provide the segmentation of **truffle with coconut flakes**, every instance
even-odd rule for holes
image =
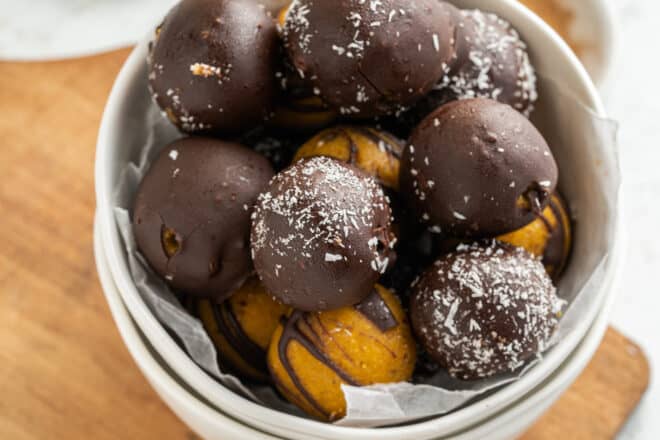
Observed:
[[[437,0],[421,0],[413,2],[405,0],[344,0],[339,2],[320,0],[294,0],[286,13],[282,34],[291,61],[301,77],[308,78],[319,91],[324,101],[346,117],[365,118],[392,113],[414,103],[432,89],[446,71],[449,62],[454,57],[452,8]]]
[[[158,28],[148,56],[149,84],[154,99],[169,119],[181,130],[188,133],[212,133],[224,135],[233,135],[241,133],[260,123],[269,116],[274,106],[279,88],[276,73],[279,69],[279,42],[275,23],[258,3],[250,0],[182,0],[169,12],[164,21]]]
[[[419,341],[432,358],[453,376],[463,380],[475,380],[518,369],[527,361],[546,349],[557,326],[564,301],[557,297],[555,288],[540,261],[522,249],[494,242],[459,246],[457,250],[439,259],[412,286],[410,310],[412,324]]]
[[[316,311],[354,305],[368,295],[377,279],[386,271],[393,257],[390,224],[391,210],[382,189],[375,180],[351,165],[326,157],[314,157],[299,161],[273,178],[268,188],[260,196],[252,218],[251,248],[255,269],[268,291],[283,303],[304,311]]]

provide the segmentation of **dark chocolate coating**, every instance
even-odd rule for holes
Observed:
[[[133,227],[139,249],[154,270],[166,279],[173,288],[195,295],[210,297],[220,300],[227,297],[244,282],[252,268],[249,251],[250,214],[259,194],[267,185],[274,172],[266,158],[251,150],[238,144],[202,137],[192,137],[179,140],[164,148],[143,179],[133,205]]]
[[[228,343],[237,354],[254,369],[260,372],[267,372],[266,360],[266,351],[253,341],[245,332],[234,312],[230,301],[224,301],[220,303],[213,301],[211,306],[215,323],[219,331],[228,342]],[[219,350],[217,353],[217,361],[221,371],[242,375],[240,367],[233,365],[230,358],[225,356]],[[247,378],[256,382],[264,382],[263,377],[254,375],[254,377],[245,375]],[[195,315],[199,318],[199,312],[197,309]]]
[[[521,249],[495,242],[460,246],[456,251],[437,260],[412,287],[410,310],[412,324],[419,341],[429,354],[454,377],[465,380],[478,379],[517,369],[527,361],[546,348],[558,324],[558,315],[564,302],[556,296],[556,290],[540,261]]]
[[[149,83],[155,100],[167,115],[182,131],[192,133],[209,132],[225,135],[237,134],[251,128],[264,120],[272,111],[279,87],[276,72],[280,70],[278,45],[279,41],[275,24],[258,2],[247,0],[182,0],[168,14],[157,32],[149,57]]]
[[[527,47],[511,24],[494,14],[475,10],[462,10],[457,26],[456,49],[457,57],[451,67],[450,71],[436,87],[441,94],[445,92],[455,99],[462,99],[480,97],[489,98],[510,105],[528,117],[537,98],[536,75],[527,52]]]
[[[256,271],[268,291],[283,303],[305,311],[325,310],[356,304],[369,294],[379,276],[386,271],[391,257],[390,209],[382,189],[375,181],[353,166],[325,157],[315,157],[303,159],[276,176],[260,197],[253,216],[251,242],[253,259]]]
[[[408,204],[432,230],[456,237],[493,237],[519,228],[531,222],[547,204],[558,180],[558,169],[552,153],[542,135],[524,116],[509,106],[492,100],[480,98],[452,102],[441,107],[431,114],[415,129],[404,152],[401,167],[401,193],[407,196]]]
[[[416,1],[398,0],[361,1],[353,0],[324,1],[319,0],[294,0],[287,14],[283,34],[290,59],[302,77],[308,78],[319,91],[324,101],[343,115],[358,118],[367,118],[394,112],[412,104],[431,90],[445,72],[448,64],[454,55],[452,13],[445,3],[437,0],[420,0]]]
[[[375,325],[381,332],[385,332],[397,326],[398,323],[392,312],[375,287],[371,294],[370,294],[359,303],[353,307]]]
[[[449,63],[450,68],[430,93],[423,98],[410,109],[394,118],[383,120],[384,126],[399,135],[408,136],[414,127],[428,115],[443,104],[459,99],[488,98],[510,105],[528,117],[533,110],[537,97],[536,77],[535,70],[529,58],[526,45],[517,32],[509,23],[496,15],[475,10],[455,10],[456,36],[456,47],[455,58]]]
[[[558,281],[567,265],[571,253],[572,245],[572,234],[570,220],[570,212],[566,203],[557,191],[552,197],[548,205],[557,220],[557,224],[553,227],[543,215],[539,217],[543,222],[549,233],[549,238],[542,257],[542,261],[546,268],[551,268],[552,272],[550,274],[554,282]]]

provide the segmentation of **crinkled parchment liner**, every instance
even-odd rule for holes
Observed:
[[[554,339],[555,343],[576,330],[576,325],[593,302],[597,301],[605,275],[604,269],[608,251],[613,246],[617,213],[617,196],[620,183],[616,150],[616,123],[598,117],[570,94],[551,81],[541,78],[541,96],[552,93],[553,99],[542,100],[532,119],[548,140],[561,169],[560,190],[568,201],[576,221],[574,248],[571,262],[559,285],[559,295],[569,303]],[[115,217],[126,247],[132,277],[143,299],[160,322],[178,336],[191,358],[206,371],[227,387],[255,401],[292,414],[301,415],[300,411],[277,396],[270,386],[248,386],[235,377],[221,372],[216,361],[216,351],[200,322],[185,311],[164,282],[153,274],[137,251],[128,212],[140,179],[159,150],[181,136],[161,114],[154,104],[150,104],[147,111],[132,115],[134,130],[131,145],[144,145],[138,164],[129,164],[122,173],[115,197],[116,202]],[[488,392],[518,379],[543,360],[540,356],[517,372],[483,380],[463,382],[452,379],[445,372],[440,372],[421,383],[404,383],[377,385],[366,387],[343,386],[347,404],[347,417],[335,423],[345,426],[372,427],[399,424],[447,413]],[[145,83],[144,95],[135,99],[150,100]]]

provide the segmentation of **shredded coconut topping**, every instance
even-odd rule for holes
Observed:
[[[448,91],[458,99],[467,99],[479,97],[497,100],[503,97],[505,84],[496,84],[497,75],[508,76],[508,69],[517,69],[514,95],[506,97],[516,109],[528,117],[533,110],[533,104],[537,100],[536,75],[528,56],[526,44],[521,40],[516,30],[506,21],[494,14],[482,12],[478,10],[465,10],[460,12],[464,19],[461,29],[475,30],[471,37],[467,36],[470,49],[467,62],[455,69],[451,69],[436,86],[436,90]]]
[[[558,324],[559,316],[565,302],[556,296],[556,291],[541,262],[519,248],[503,247],[495,242],[486,245],[482,244],[462,245],[455,252],[440,259],[420,280],[415,287],[416,303],[415,308],[424,312],[424,318],[416,330],[426,339],[434,341],[431,345],[437,348],[435,357],[446,360],[449,372],[454,376],[465,379],[490,376],[506,370],[513,371],[533,356],[544,350]]]
[[[390,209],[382,189],[373,179],[356,173],[350,168],[338,161],[325,157],[314,157],[297,163],[274,177],[270,183],[269,190],[260,195],[253,217],[251,244],[253,253],[265,251],[296,261],[312,259],[332,263],[344,260],[360,261],[377,272],[384,273],[390,261],[384,254],[388,254]],[[277,223],[277,229],[270,226]],[[365,234],[365,230],[372,232]]]

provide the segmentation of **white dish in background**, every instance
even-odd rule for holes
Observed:
[[[224,413],[244,423],[275,434],[298,438],[413,439],[433,438],[465,430],[479,422],[488,419],[518,401],[538,386],[559,368],[586,334],[609,292],[606,285],[601,288],[598,297],[580,323],[578,329],[549,352],[543,361],[522,379],[484,398],[450,414],[427,421],[400,427],[369,429],[338,427],[281,413],[256,404],[224,388],[198,367],[180,348],[157,321],[140,297],[128,271],[125,251],[116,227],[112,209],[113,193],[120,172],[130,160],[136,160],[140,145],[134,145],[122,138],[136,122],[125,117],[134,105],[130,98],[145,95],[145,44],[141,44],[128,59],[116,82],[108,102],[99,135],[96,165],[96,186],[100,232],[112,277],[127,308],[143,334],[169,367],[187,384]],[[548,77],[568,88],[584,103],[601,116],[606,116],[598,93],[581,64],[562,40],[541,20],[513,0],[464,0],[455,2],[464,7],[478,7],[498,13],[511,22],[522,34],[532,50],[532,56],[538,68]],[[606,264],[608,274],[615,271],[618,261],[614,248]]]
[[[611,71],[617,57],[618,47],[618,25],[612,0],[519,0],[528,4],[531,9],[540,13],[541,17],[547,20],[555,29],[559,28],[559,33],[570,40],[569,44],[578,48],[578,55],[596,85],[602,90],[607,88],[608,80]]]
[[[152,349],[131,318],[121,298],[112,278],[105,256],[97,217],[95,222],[94,241],[94,249],[100,281],[112,314],[121,336],[131,355],[140,369],[157,393],[180,418],[198,434],[209,440],[243,439],[258,440],[277,439],[255,429],[237,422],[204,402],[187,387],[180,378],[173,376],[169,369]],[[613,272],[607,300],[587,334],[563,365],[545,381],[526,396],[484,422],[454,436],[444,438],[448,440],[475,440],[486,438],[493,440],[513,438],[522,433],[571,385],[589,361],[599,345],[608,324],[608,312],[616,295],[620,272]],[[622,253],[616,252],[620,259]]]

